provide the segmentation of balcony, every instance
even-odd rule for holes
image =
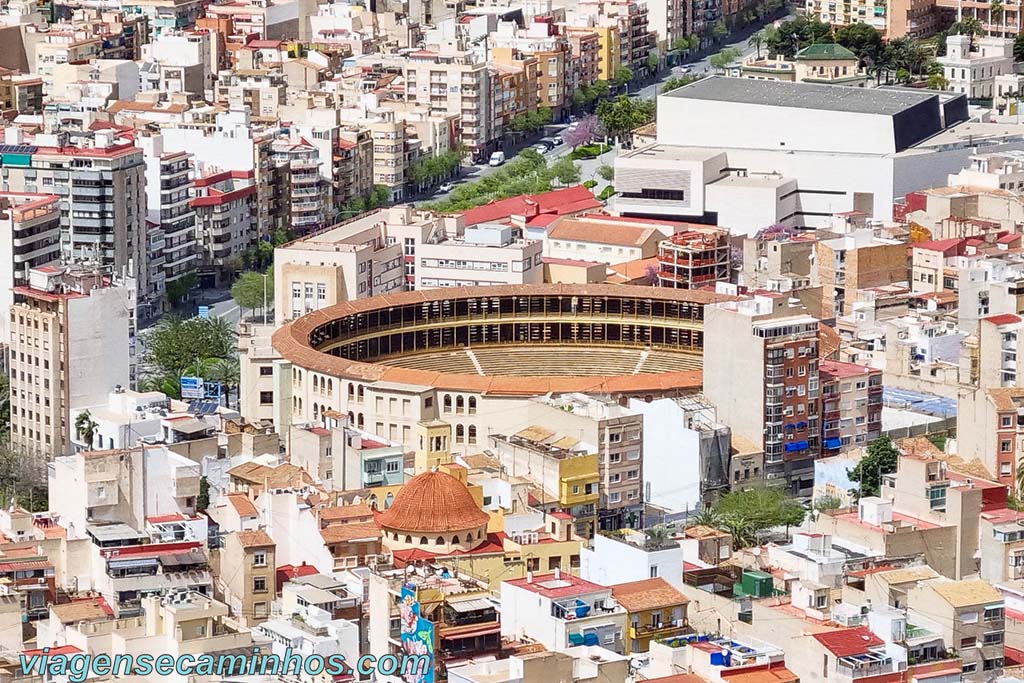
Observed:
[[[675,622],[670,621],[657,624],[646,624],[630,625],[628,629],[628,637],[632,639],[673,637],[685,634],[691,630],[685,620],[680,619]]]

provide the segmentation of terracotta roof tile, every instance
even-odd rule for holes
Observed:
[[[261,528],[256,530],[250,530],[234,532],[234,534],[243,548],[252,548],[270,546],[276,545],[274,541],[268,533]]]
[[[614,598],[630,612],[636,612],[669,607],[686,604],[690,601],[684,594],[667,582],[663,577],[649,579],[613,585],[611,587]]]
[[[432,471],[417,475],[400,488],[392,504],[378,519],[380,526],[395,530],[427,533],[471,530],[486,525],[491,517],[479,507],[466,486],[458,479],[444,472]]]

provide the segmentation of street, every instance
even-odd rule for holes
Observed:
[[[604,164],[612,164],[616,150],[613,149],[598,159],[579,161],[582,181],[593,179],[599,181],[594,190],[596,195],[608,183],[596,175],[598,168]],[[660,93],[661,89],[670,78],[682,75],[682,71],[676,67],[662,71],[657,79],[629,93],[631,97],[646,98],[654,98]],[[486,163],[464,166],[455,185],[476,181],[493,173],[500,167],[492,167]],[[759,27],[751,27],[732,37],[735,41],[721,46],[719,50],[730,48],[740,49],[741,60],[756,52],[755,48],[747,45],[749,38]],[[691,68],[689,73],[696,75],[711,71],[710,54],[698,60],[685,64]],[[552,163],[571,152],[572,148],[567,145],[562,145],[551,150],[545,155]],[[414,201],[417,204],[433,203],[445,199],[449,193],[438,192]],[[546,138],[555,137],[567,128],[568,124],[548,125]],[[793,18],[791,14],[778,20],[783,21]]]

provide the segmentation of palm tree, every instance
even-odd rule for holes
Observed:
[[[205,364],[203,378],[212,382],[219,382],[225,390],[225,402],[229,404],[230,400],[231,390],[238,387],[240,380],[240,367],[238,357],[228,357],[230,358],[212,359]]]
[[[765,38],[762,31],[755,31],[747,41],[748,47],[756,47],[756,59],[760,61],[760,51]]]
[[[89,411],[85,410],[77,415],[74,425],[78,436],[86,445],[90,450],[93,446],[93,442],[98,424],[92,419]]]
[[[658,525],[645,530],[645,545],[648,550],[657,550],[663,548],[667,543],[670,536],[668,531],[663,525]]]
[[[1005,8],[1003,0],[991,0],[989,11],[989,15],[990,25],[999,24],[1001,20],[1005,18]],[[1004,26],[1003,34],[1005,35],[1005,28]],[[991,29],[989,33],[991,36]]]
[[[750,547],[756,543],[756,534],[753,527],[748,520],[736,515],[727,515],[721,519],[720,526],[722,530],[726,531],[732,536],[734,548],[739,548]]]
[[[976,17],[965,17],[954,24],[951,28],[951,33],[958,35],[967,35],[970,39],[970,50],[973,51],[974,47],[974,38],[981,35],[984,31],[982,24]]]
[[[703,509],[687,520],[687,526],[707,526],[715,528],[721,523],[721,517],[712,507]]]

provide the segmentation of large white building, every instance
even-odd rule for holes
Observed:
[[[946,38],[946,55],[936,59],[943,68],[943,75],[948,82],[947,91],[966,95],[969,99],[986,99],[999,96],[1006,92],[1018,92],[1021,78],[1014,71],[1013,39],[986,37],[977,40],[977,50],[971,50],[972,37],[965,35],[953,35]]]
[[[891,219],[893,198],[926,187],[945,185],[948,174],[959,171],[979,146],[989,151],[1024,148],[1024,126],[967,122],[966,96],[896,88],[854,89],[837,86],[715,77],[704,79],[658,97],[658,122],[679,121],[686,125],[659,125],[656,143],[617,157],[615,210],[622,215],[677,219],[714,224],[749,235],[768,225],[823,226],[836,214],[856,210],[880,219]]]

